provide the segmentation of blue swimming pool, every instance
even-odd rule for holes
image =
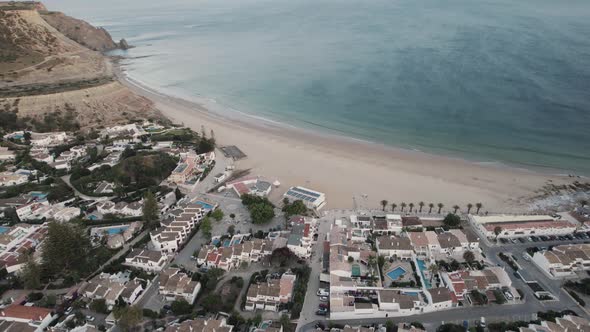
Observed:
[[[425,276],[424,271],[427,270],[426,264],[425,264],[424,260],[417,259],[418,267],[418,268],[420,271],[422,279],[426,288],[428,289],[432,288],[432,286],[430,282]]]
[[[106,232],[110,235],[122,233],[127,229],[128,229],[128,226],[121,226],[123,227],[118,227],[110,228],[106,229]]]
[[[0,226],[0,234],[3,234],[9,231],[10,228],[8,227]]]
[[[390,278],[395,281],[396,280],[406,273],[406,270],[403,268],[398,266],[394,269],[388,272],[387,275]]]
[[[231,241],[229,239],[225,239],[227,240],[224,240],[223,245],[223,247],[229,247],[231,245]]]
[[[202,206],[204,209],[209,210],[213,210],[214,206],[205,202],[201,201],[195,201],[195,204]]]

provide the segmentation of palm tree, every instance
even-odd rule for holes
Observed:
[[[440,203],[437,204],[438,210],[438,214],[442,213],[441,212],[441,210],[444,206],[444,204]]]
[[[409,212],[411,213],[414,206],[414,203],[409,203],[409,208],[410,208]]]
[[[480,209],[484,206],[483,205],[482,203],[476,203],[476,209],[477,207],[476,214],[479,214]]]
[[[386,206],[388,205],[388,201],[386,200],[381,200],[381,203],[383,211],[385,211]]]
[[[429,210],[428,214],[429,212],[429,215],[434,207],[434,204],[432,203],[430,203],[428,204]]]
[[[395,203],[393,203],[391,204],[392,212],[394,212],[397,207],[397,204]]]
[[[404,202],[402,202],[401,205],[401,212],[403,212],[405,207],[408,205]]]
[[[467,214],[469,214],[471,209],[472,209],[473,205],[474,204],[468,203],[467,206],[468,209]]]
[[[454,211],[454,214],[456,214],[460,207],[458,205],[454,205],[453,207]]]
[[[434,276],[435,275],[439,272],[439,268],[438,265],[434,264],[432,264],[428,266],[428,271],[429,271],[431,276],[430,277],[430,281],[432,284],[432,280]]]
[[[496,236],[496,241],[498,237],[501,234],[502,230],[503,229],[499,226],[496,226],[494,229],[494,233]]]
[[[425,204],[423,201],[421,201],[418,203],[419,207],[419,213],[423,212],[422,211],[422,209]]]

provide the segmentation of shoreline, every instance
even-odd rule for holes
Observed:
[[[115,73],[120,82],[137,94],[150,99],[164,116],[177,123],[181,123],[198,132],[203,125],[208,133],[212,129],[219,145],[237,145],[248,157],[235,163],[238,169],[252,168],[252,174],[283,183],[281,187],[271,193],[271,199],[280,200],[280,195],[290,186],[298,185],[325,192],[329,208],[353,208],[353,194],[358,202],[363,194],[369,195],[365,203],[356,204],[373,208],[380,206],[380,201],[384,199],[397,204],[413,202],[417,206],[419,201],[436,204],[442,202],[448,212],[455,203],[464,210],[467,203],[484,203],[482,211],[530,212],[526,200],[547,183],[558,184],[573,182],[569,176],[545,173],[523,168],[518,168],[498,162],[478,162],[447,156],[388,146],[384,144],[297,127],[237,111],[233,114],[213,110],[200,103],[169,95],[147,86],[127,76],[121,64],[115,64]]]

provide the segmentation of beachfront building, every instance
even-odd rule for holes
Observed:
[[[216,319],[208,318],[196,318],[189,320],[185,320],[180,323],[171,323],[166,326],[165,332],[228,332],[232,332],[233,326],[227,324],[225,318]]]
[[[291,187],[283,196],[288,199],[292,202],[297,200],[301,200],[305,205],[308,209],[318,210],[322,208],[326,203],[326,197],[324,193],[323,193],[306,188],[297,186],[298,187]]]
[[[142,127],[137,124],[133,123],[133,124],[122,125],[110,127],[104,129],[100,132],[100,136],[103,138],[107,137],[112,138],[132,138],[136,143],[141,141],[140,137],[148,134]]]
[[[178,185],[186,185],[193,186],[197,184],[199,180],[194,180],[199,174],[204,172],[212,163],[215,159],[215,152],[211,152],[200,154],[190,151],[190,152],[181,154],[180,159],[176,167],[167,179],[168,182]]]
[[[311,257],[313,243],[313,236],[317,229],[317,224],[316,219],[310,218],[304,218],[302,223],[297,222],[293,225],[290,233],[287,239],[287,247],[295,254],[299,257],[303,259],[307,259]]]
[[[410,260],[414,252],[414,249],[410,240],[408,237],[396,236],[388,236],[384,235],[376,238],[376,246],[379,256],[383,256],[387,258],[395,258],[399,259]]]
[[[201,288],[201,284],[196,281],[192,281],[191,277],[181,271],[177,268],[168,268],[162,270],[160,274],[158,290],[159,294],[164,296],[169,301],[173,301],[179,299],[185,299],[189,304],[193,304]]]
[[[157,272],[161,271],[169,260],[168,256],[159,251],[143,249],[133,249],[130,254],[126,257],[124,262],[122,263],[123,265],[141,269],[148,272]]]
[[[578,271],[590,271],[590,244],[570,244],[568,245],[561,245],[553,247],[552,250],[539,251],[534,253],[532,260],[540,269],[548,275],[554,278],[567,278],[576,276]]]
[[[573,233],[578,226],[567,220],[557,219],[548,215],[506,215],[486,216],[468,215],[471,222],[480,233],[489,238],[508,238],[521,237],[535,235],[565,235]]]
[[[231,189],[240,197],[245,194],[255,195],[263,197],[269,195],[273,185],[269,182],[261,180],[257,177],[244,177],[226,184],[226,187]]]
[[[291,271],[287,271],[278,279],[269,279],[258,284],[251,284],[248,289],[246,302],[245,306],[245,310],[250,311],[258,310],[274,311],[278,311],[280,304],[285,304],[291,301],[296,277]]]
[[[378,235],[399,234],[403,231],[402,219],[401,215],[393,214],[387,214],[385,215],[373,216],[372,233]]]

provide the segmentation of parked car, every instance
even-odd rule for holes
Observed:
[[[526,252],[522,254],[523,259],[526,261],[530,261],[530,255],[529,257],[528,252],[527,254]]]
[[[513,300],[514,297],[513,296],[509,291],[504,291],[503,293],[508,300]]]
[[[87,321],[91,322],[95,320],[95,317],[87,315],[86,318]]]
[[[328,296],[320,296],[319,300],[321,301],[319,302],[328,302],[329,300]]]
[[[523,238],[518,238],[518,241],[522,242],[520,243],[524,243],[527,241]]]
[[[316,295],[319,296],[328,296],[329,294],[328,290],[321,288],[317,291]]]
[[[324,310],[321,308],[317,310],[316,313],[318,315],[326,316],[328,313],[328,311],[326,310]]]

